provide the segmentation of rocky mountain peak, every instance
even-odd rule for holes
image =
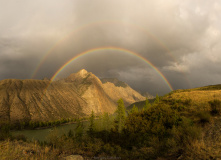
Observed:
[[[84,78],[88,75],[88,71],[84,70],[86,69],[81,69],[77,74],[81,76],[83,78]]]
[[[76,73],[73,73],[69,75],[66,79],[66,81],[73,81],[71,82],[77,81],[81,81],[86,78],[89,74],[92,74],[84,69],[82,69]]]

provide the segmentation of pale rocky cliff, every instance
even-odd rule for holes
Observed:
[[[121,98],[124,100],[125,106],[128,106],[133,103],[138,101],[142,101],[146,99],[146,98],[141,95],[141,94],[131,88],[130,86],[123,82],[119,81],[116,79],[102,79],[103,85],[103,87],[105,91],[110,98],[116,102]]]

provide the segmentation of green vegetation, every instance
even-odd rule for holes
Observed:
[[[55,127],[63,124],[70,123],[76,123],[79,119],[80,121],[87,120],[88,120],[88,117],[83,117],[81,118],[65,118],[67,119],[63,118],[58,120],[52,121],[35,121],[23,122],[19,122],[11,123],[7,122],[7,127],[8,125],[9,129],[13,130],[28,129],[45,128],[51,127]],[[4,124],[6,124],[5,122]]]
[[[200,111],[197,116],[198,116],[200,120],[198,121],[203,124],[208,123],[210,122],[211,118],[211,116],[209,112],[204,111]]]
[[[121,132],[123,128],[125,122],[126,116],[125,108],[123,99],[119,99],[117,103],[118,103],[117,109],[116,112],[116,122],[115,120],[116,124],[116,128],[118,132]]]
[[[69,132],[68,134],[61,137],[51,138],[49,144],[60,151],[67,151],[73,154],[81,154],[90,157],[109,156],[120,157],[123,159],[154,159],[162,157],[170,157],[173,159],[185,153],[185,148],[194,141],[200,139],[201,130],[193,120],[187,117],[182,116],[179,112],[167,104],[161,103],[156,104],[145,110],[138,111],[135,105],[135,108],[126,118],[124,108],[123,101],[121,98],[118,102],[117,114],[114,121],[110,121],[110,116],[105,112],[100,120],[104,126],[100,129],[97,123],[102,124],[98,121],[94,121],[94,112],[91,113],[90,120],[89,129],[87,130],[87,134],[82,134],[82,128],[81,130],[80,139],[77,135],[77,126],[73,133]],[[109,129],[108,126],[114,126]]]
[[[6,139],[10,137],[9,130],[10,132],[10,124],[6,121],[7,122],[2,121],[0,124],[0,140],[2,140]]]
[[[214,101],[209,101],[209,102],[211,109],[211,113],[215,115],[220,115],[221,113],[221,101],[217,99],[212,100]]]
[[[137,113],[138,111],[138,106],[137,108],[134,104],[133,107],[130,111],[130,114]]]
[[[154,103],[155,99],[156,98],[152,99],[147,99],[144,101],[136,102],[132,104],[126,108],[128,111],[132,109],[134,105],[139,109],[137,110],[142,110],[146,107],[145,106],[149,107]]]
[[[117,109],[114,115],[110,115],[104,112],[97,120],[94,112],[92,111],[89,119],[89,126],[87,130],[82,121],[77,120],[77,126],[68,132],[69,133],[58,138],[56,129],[52,131],[48,138],[48,142],[37,144],[43,154],[34,153],[35,157],[41,156],[49,160],[52,155],[45,151],[46,149],[53,153],[53,158],[73,154],[79,154],[88,157],[119,157],[123,159],[177,159],[181,157],[184,159],[218,159],[221,153],[220,146],[221,120],[219,116],[221,113],[221,101],[217,98],[221,91],[208,90],[198,90],[173,92],[163,97],[156,96],[154,102],[150,103],[148,99],[142,103],[142,109],[138,108],[136,104],[126,113],[123,99],[119,99]],[[12,139],[8,134],[9,127],[7,123],[1,127],[1,137],[2,143],[6,143],[5,139]],[[26,140],[21,136],[16,138]],[[42,122],[41,126],[45,125]],[[32,122],[29,126],[33,125]]]
[[[160,101],[160,99],[157,93],[154,103],[154,104],[158,104]]]
[[[90,123],[88,131],[88,135],[92,137],[93,137],[93,136],[95,132],[95,116],[93,111],[93,109],[90,117],[89,120]]]
[[[146,97],[145,105],[143,109],[146,110],[148,110],[151,106],[151,105],[148,99]]]

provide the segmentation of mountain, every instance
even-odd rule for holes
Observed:
[[[83,69],[78,72],[71,75],[64,79],[52,82],[46,79],[40,80],[34,80],[30,79],[26,80],[8,79],[0,81],[0,120],[5,120],[13,122],[30,121],[45,121],[54,120],[62,118],[68,118],[85,116],[90,114],[93,109],[96,114],[106,112],[113,113],[116,109],[118,99],[123,98],[126,105],[127,106],[137,101],[141,101],[145,99],[144,97],[124,83],[124,87],[120,86],[108,81],[102,83],[102,81],[92,73]]]
[[[128,85],[124,82],[120,81],[115,78],[104,78],[106,79],[101,79],[102,83],[103,83],[103,87],[105,91],[108,95],[112,99],[116,102],[118,99],[123,98],[124,100],[125,106],[128,106],[133,103],[136,102],[140,101],[145,100],[145,96],[144,98],[141,94],[134,90]]]
[[[142,92],[142,96],[146,97],[148,99],[154,99],[155,97],[147,92],[143,93]]]

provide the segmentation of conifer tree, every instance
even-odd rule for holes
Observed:
[[[103,118],[103,128],[105,131],[109,131],[110,129],[110,120],[109,115],[106,111],[103,115],[102,120]]]
[[[139,112],[138,111],[138,107],[134,106],[136,105],[134,103],[132,110],[131,108],[130,114],[135,113]]]
[[[116,114],[116,129],[119,131],[117,132],[121,132],[123,128],[125,122],[126,116],[124,102],[122,98],[117,101],[118,104],[116,112],[117,116]]]
[[[89,136],[93,136],[95,131],[95,116],[93,111],[93,109],[90,117],[89,120],[90,123],[88,131]]]
[[[158,94],[157,94],[155,99],[154,104],[158,104],[160,100]]]
[[[144,110],[148,110],[150,108],[151,104],[150,104],[148,99],[146,98],[144,109]]]
[[[77,140],[81,140],[82,139],[84,127],[82,122],[78,119],[77,121],[77,125],[75,129],[75,137]]]

